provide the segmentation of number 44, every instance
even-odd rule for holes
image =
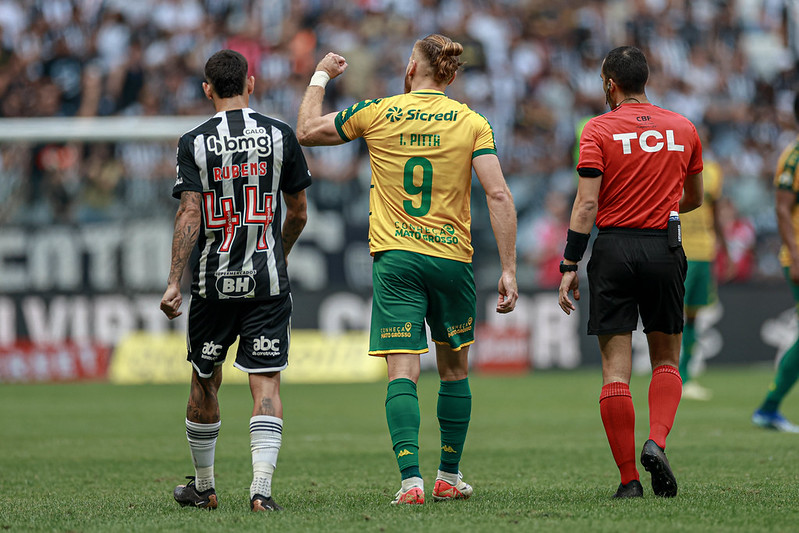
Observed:
[[[242,224],[242,213],[236,210],[234,197],[230,196],[218,198],[215,191],[203,192],[203,204],[207,228],[213,230],[224,230],[224,238],[219,248],[220,254],[229,252],[237,230]],[[262,202],[259,202],[259,193],[257,185],[244,185],[244,197],[245,201],[243,223],[249,225],[262,225],[263,229],[256,245],[256,250],[263,251],[269,249],[267,241],[268,227],[272,222],[274,217],[273,207],[273,194],[262,194]]]

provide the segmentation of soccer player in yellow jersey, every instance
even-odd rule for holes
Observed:
[[[463,104],[448,98],[443,91],[455,79],[463,46],[435,33],[415,43],[405,71],[405,94],[358,103],[338,113],[321,114],[325,83],[344,72],[348,65],[343,57],[330,52],[318,65],[299,109],[297,136],[302,145],[336,145],[363,136],[369,149],[372,173],[370,197],[369,242],[373,260],[373,297],[369,355],[386,357],[389,380],[385,406],[394,451],[403,482],[392,504],[424,504],[424,487],[418,460],[420,415],[416,386],[420,373],[420,354],[427,352],[426,321],[436,346],[436,361],[441,380],[437,408],[441,437],[440,463],[433,492],[434,500],[467,499],[474,490],[460,478],[459,466],[471,413],[471,394],[468,382],[468,350],[474,339],[476,292],[471,264],[470,199],[473,168],[485,192],[502,268],[498,286],[497,313],[512,312],[518,297],[516,278],[516,212],[496,154],[492,130],[486,119]]]
[[[723,175],[719,164],[712,161],[705,161],[703,175],[704,199],[702,206],[692,211],[680,215],[683,235],[683,247],[687,260],[688,267],[685,283],[685,296],[684,300],[685,316],[679,371],[683,381],[683,398],[698,400],[709,400],[712,393],[692,379],[690,366],[695,348],[697,338],[696,317],[701,308],[715,303],[717,296],[716,285],[712,270],[717,245],[724,246],[724,238],[717,221],[716,204],[721,195]]]
[[[777,224],[782,243],[779,258],[790,287],[799,312],[799,138],[798,138],[784,149],[778,161],[774,183],[776,188],[775,200]],[[787,420],[779,411],[779,406],[799,377],[799,339],[786,352],[780,360],[775,377],[763,402],[752,416],[752,422],[759,427],[793,433],[799,432],[799,427]],[[794,100],[794,117],[799,121],[799,93]]]

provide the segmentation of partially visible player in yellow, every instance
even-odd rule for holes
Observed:
[[[704,199],[703,204],[697,209],[680,215],[683,235],[683,247],[688,263],[688,268],[685,283],[685,297],[684,301],[685,317],[679,370],[683,383],[683,398],[697,400],[709,400],[712,395],[711,391],[701,386],[692,378],[690,365],[696,348],[697,335],[696,326],[696,317],[701,308],[714,304],[717,299],[716,281],[713,272],[713,262],[719,246],[725,247],[724,237],[717,220],[717,202],[721,196],[723,180],[722,170],[718,162],[705,160],[703,175]]]
[[[492,129],[486,119],[463,104],[447,97],[443,91],[456,77],[463,47],[436,33],[416,42],[406,67],[405,94],[360,102],[338,113],[321,116],[326,81],[343,73],[348,65],[343,57],[330,52],[318,65],[300,107],[297,124],[298,139],[302,145],[336,145],[361,137],[368,143],[372,173],[370,197],[369,242],[373,260],[373,298],[369,355],[386,357],[389,380],[385,404],[387,421],[403,483],[392,504],[424,504],[424,487],[418,462],[420,415],[416,386],[420,373],[420,354],[428,351],[425,321],[436,344],[436,361],[441,380],[437,408],[441,437],[440,462],[432,497],[438,500],[467,499],[474,490],[460,478],[459,465],[470,419],[472,399],[468,379],[468,351],[475,338],[476,292],[471,262],[470,199],[473,168],[485,192],[502,268],[498,286],[497,313],[512,312],[518,297],[516,278],[516,212],[496,154]]]
[[[786,278],[791,288],[798,313],[799,311],[799,136],[784,149],[778,161],[774,182],[776,190],[775,197],[775,206],[778,230],[782,241],[779,257]],[[799,378],[799,338],[781,357],[774,378],[763,401],[752,416],[752,422],[757,426],[782,432],[799,433],[799,426],[786,419],[780,412],[780,405]],[[799,92],[794,98],[794,117],[799,124]]]

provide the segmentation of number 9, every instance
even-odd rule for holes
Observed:
[[[413,200],[403,200],[403,206],[405,212],[409,215],[417,217],[424,216],[429,212],[431,205],[433,170],[432,164],[428,159],[421,157],[413,157],[408,160],[404,167],[404,189],[410,195],[415,196],[421,194],[419,206],[414,206]],[[417,186],[414,182],[414,172],[417,166],[422,166],[422,184]]]

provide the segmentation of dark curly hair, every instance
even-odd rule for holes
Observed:
[[[220,98],[229,98],[243,94],[245,89],[248,69],[248,62],[242,54],[233,50],[225,49],[217,52],[208,59],[204,71],[206,82],[211,85],[213,89]]]

